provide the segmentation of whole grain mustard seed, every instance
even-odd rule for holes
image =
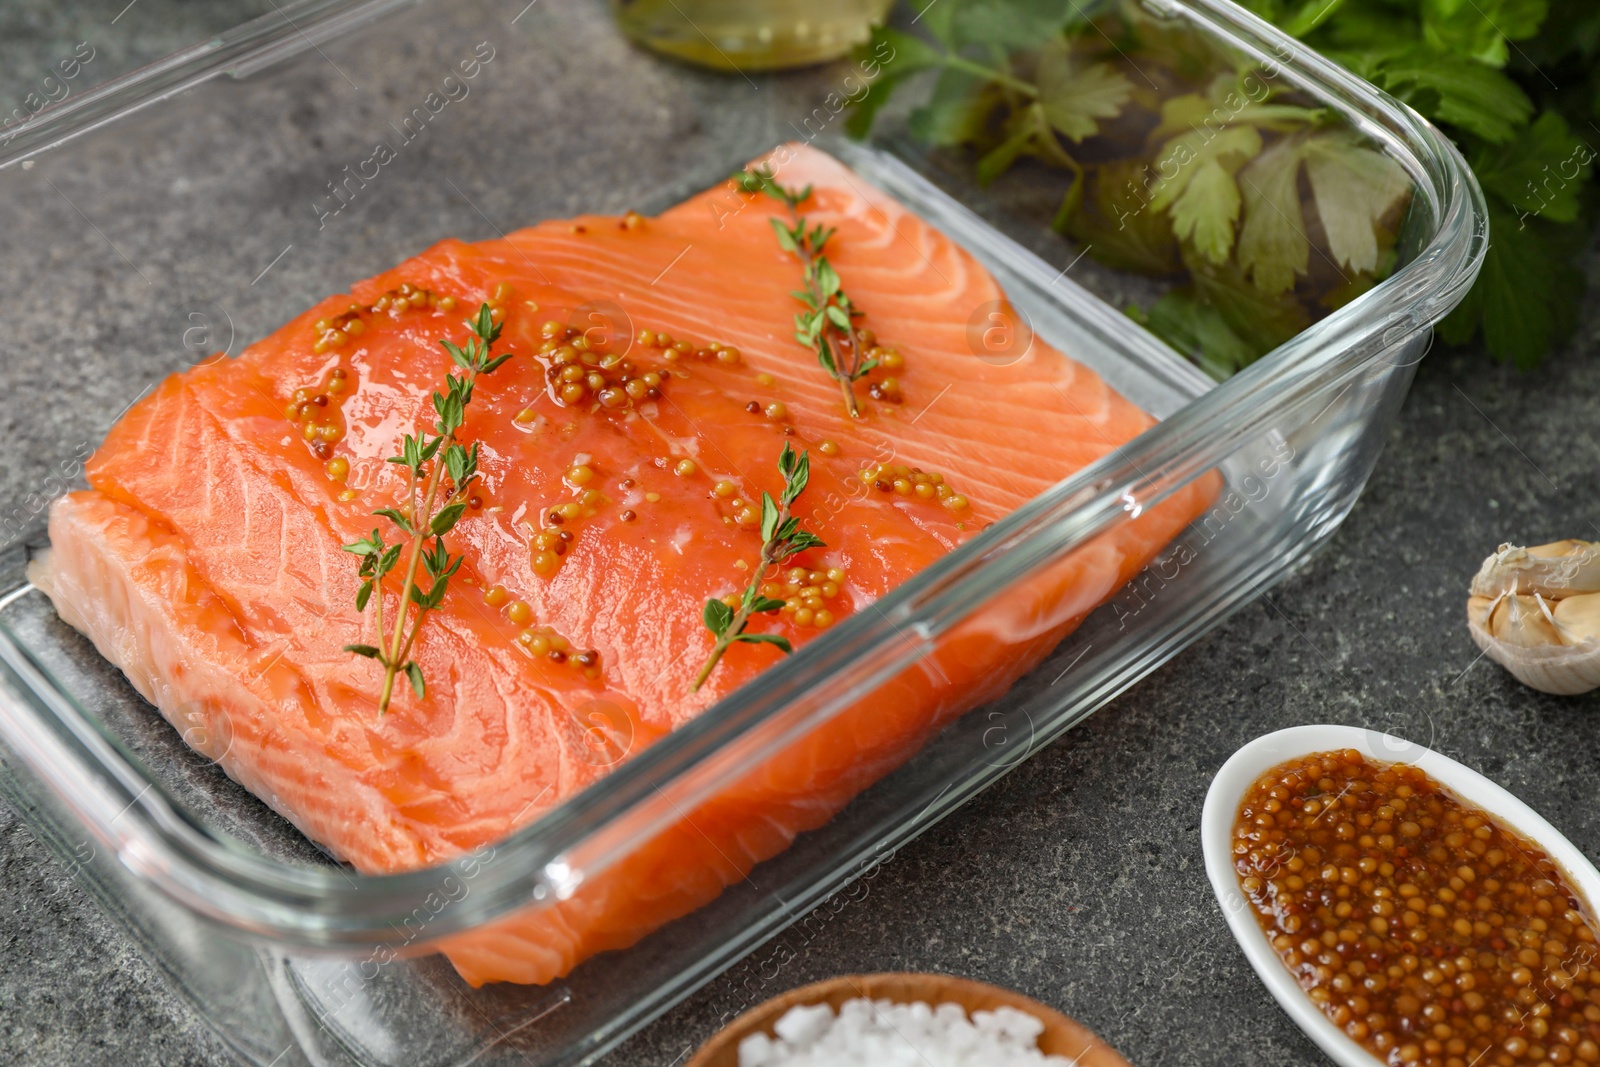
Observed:
[[[300,436],[316,459],[324,461],[324,470],[331,481],[340,482],[348,473],[348,461],[333,456],[333,446],[344,438],[345,430],[338,410],[347,379],[347,372],[340,368],[335,368],[326,382],[314,387],[295,388],[283,412],[287,420],[298,425]]]
[[[1421,1067],[1513,1067],[1531,1063],[1590,1064],[1600,1062],[1600,958],[1590,908],[1567,883],[1565,873],[1539,847],[1495,823],[1488,814],[1461,802],[1415,767],[1371,761],[1357,750],[1314,754],[1281,765],[1259,778],[1244,797],[1233,831],[1234,866],[1242,889],[1271,944],[1324,1015],[1387,1064],[1415,1064]]]
[[[875,399],[885,402],[895,404],[902,403],[904,399],[898,379],[890,377],[871,383],[868,389],[869,395]]]
[[[594,649],[574,649],[570,641],[551,627],[542,625],[528,627],[520,631],[516,638],[516,643],[534,657],[559,665],[568,665],[592,681],[601,677],[602,658],[599,651]]]
[[[759,591],[764,596],[785,601],[778,614],[791,619],[797,626],[823,628],[832,624],[837,616],[826,605],[838,597],[846,580],[846,572],[838,567],[811,571],[795,565],[775,579],[763,583]],[[751,521],[759,521],[759,512],[751,508]]]
[[[648,368],[638,364],[624,353],[609,350],[604,343],[591,345],[587,337],[576,329],[550,319],[541,326],[540,332],[544,339],[538,353],[547,359],[546,372],[551,397],[566,407],[587,406],[593,410],[626,411],[636,404],[661,399],[663,383],[671,376],[665,368]],[[647,337],[653,340],[655,335],[646,330],[639,333],[641,345]]]
[[[366,311],[371,314],[386,314],[394,318],[408,311],[425,309],[447,312],[455,309],[456,303],[455,297],[445,296],[424,287],[413,286],[408,282],[384,293]],[[348,314],[361,314],[361,308],[353,308]],[[360,329],[349,329],[350,334],[360,334]]]
[[[570,531],[559,528],[559,525],[540,531],[534,536],[534,545],[538,550],[551,551],[558,555],[564,555],[573,536]]]
[[[970,501],[963,495],[956,493],[946,482],[940,472],[928,472],[901,464],[879,464],[863,468],[857,473],[860,480],[882,493],[938,502],[950,512],[961,513],[970,507]]]

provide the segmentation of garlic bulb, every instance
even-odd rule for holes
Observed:
[[[1600,544],[1575,539],[1527,548],[1504,544],[1486,560],[1473,580],[1467,606],[1470,631],[1479,648],[1528,686],[1551,694],[1572,695],[1600,688]]]

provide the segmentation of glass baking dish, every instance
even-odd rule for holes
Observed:
[[[299,4],[86,94],[0,148],[0,207],[10,239],[0,263],[15,297],[5,315],[28,405],[7,512],[0,627],[0,776],[8,798],[107,910],[118,918],[242,1061],[260,1065],[586,1064],[884,860],[903,844],[1268,588],[1334,530],[1360,493],[1436,323],[1471,285],[1487,238],[1482,196],[1454,148],[1419,117],[1223,0],[1145,3],[1138,16],[1203,39],[1227,62],[1263,64],[1388,153],[1415,184],[1391,277],[1219,385],[1109,304],[1146,283],[1096,268],[1005,201],[887,127],[865,144],[811,126],[844,68],[740,80],[664,62],[626,46],[601,5],[407,5],[381,1]],[[991,270],[1033,329],[1163,421],[1056,487],[857,616],[513,836],[437,869],[367,877],[331,860],[198,753],[227,743],[166,724],[23,579],[50,498],[71,487],[103,430],[161,376],[263,335],[312,302],[448,236],[487,237],[549,216],[668,206],[779,141],[812,139],[966,247]],[[1066,617],[1037,624],[1042,662],[1009,691],[917,738],[879,782],[702,908],[548,986],[468,988],[430,946],[577,898],[686,829],[733,782],[770,770],[853,723],[898,681],[1017,621],[1006,604],[1027,582],[1088,557],[1102,538],[1200,477],[1219,479],[1214,504],[1131,582],[1050,649]],[[479,71],[373,180],[346,199],[334,187],[389,129],[474,54]],[[751,1001],[778,992],[761,969],[743,982]]]

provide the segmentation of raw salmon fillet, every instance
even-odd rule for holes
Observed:
[[[431,866],[498,839],[549,811],[783,657],[770,645],[734,644],[699,693],[690,687],[713,642],[700,616],[706,599],[741,590],[762,546],[747,503],[780,489],[777,460],[784,443],[809,450],[813,475],[796,511],[827,545],[799,556],[797,583],[825,598],[807,626],[797,611],[756,618],[751,630],[784,634],[799,648],[873,602],[998,519],[1153,424],[1091,372],[1038,341],[1017,359],[979,358],[969,324],[976,308],[1006,306],[994,279],[954,243],[823,153],[789,145],[769,158],[784,185],[814,187],[807,218],[837,228],[828,255],[879,341],[904,357],[897,385],[849,418],[837,386],[792,335],[800,266],[774,239],[775,200],[720,185],[655,218],[583,216],[475,244],[451,240],[314,307],[244,352],[167,378],[114,427],[88,468],[89,489],[57,500],[33,580],[166,717],[206,742],[225,770],[311,837],[367,873]],[[572,894],[440,945],[468,981],[549,982],[598,951],[624,946],[707,901],[903,761],[954,715],[1001,694],[1204,509],[1213,484],[1185,488],[1011,590],[868,698],[823,723],[600,872],[583,872]],[[375,639],[371,612],[356,612],[357,560],[340,547],[385,524],[370,512],[402,501],[403,469],[387,462],[403,433],[432,429],[429,399],[451,368],[439,339],[467,340],[463,318],[485,300],[499,308],[508,363],[479,382],[461,437],[483,449],[477,498],[449,539],[466,561],[441,607],[427,617],[413,654],[429,681],[424,700],[403,689],[384,718],[375,713],[382,668],[341,648]],[[595,348],[625,354],[635,374],[661,377],[615,406],[562,400],[555,348],[595,322]],[[893,486],[935,472],[966,507]]]

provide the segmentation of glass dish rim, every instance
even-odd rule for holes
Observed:
[[[29,708],[0,699],[0,734],[140,876],[199,913],[239,929],[308,948],[367,946],[397,940],[389,917],[411,912],[450,873],[474,867],[474,894],[435,926],[436,937],[472,928],[540,899],[565,896],[576,882],[563,857],[612,830],[755,729],[778,719],[799,692],[896,641],[905,626],[929,640],[1039,561],[1070,550],[1114,523],[1130,499],[1150,503],[1221,462],[1277,412],[1339,384],[1434,323],[1461,299],[1481,263],[1487,241],[1486,209],[1477,183],[1455,147],[1420,116],[1228,0],[1142,0],[1159,17],[1182,18],[1258,62],[1278,64],[1295,83],[1330,101],[1407,166],[1435,229],[1423,248],[1392,276],[1239,373],[1194,399],[1135,439],[1050,489],[879,601],[879,612],[854,617],[762,675],[762,685],[737,691],[579,794],[493,845],[498,861],[479,870],[470,856],[421,870],[381,875],[282,864],[212,830],[171,799],[138,759],[105,733],[0,619],[0,674]],[[268,15],[99,87],[28,124],[22,150],[0,151],[0,166],[26,158],[219,74],[260,68],[312,44],[305,25],[267,27]],[[332,37],[407,1],[403,0],[302,0],[314,34]],[[1115,309],[1064,280],[1123,351],[1170,357],[1170,351]],[[1020,269],[1055,275],[1043,260],[996,233]],[[842,695],[767,745],[776,745],[849,704]],[[840,151],[848,165],[867,159],[871,149]],[[662,812],[633,841],[673,820]],[[906,181],[926,181],[904,167]],[[604,870],[598,861],[579,874]]]

